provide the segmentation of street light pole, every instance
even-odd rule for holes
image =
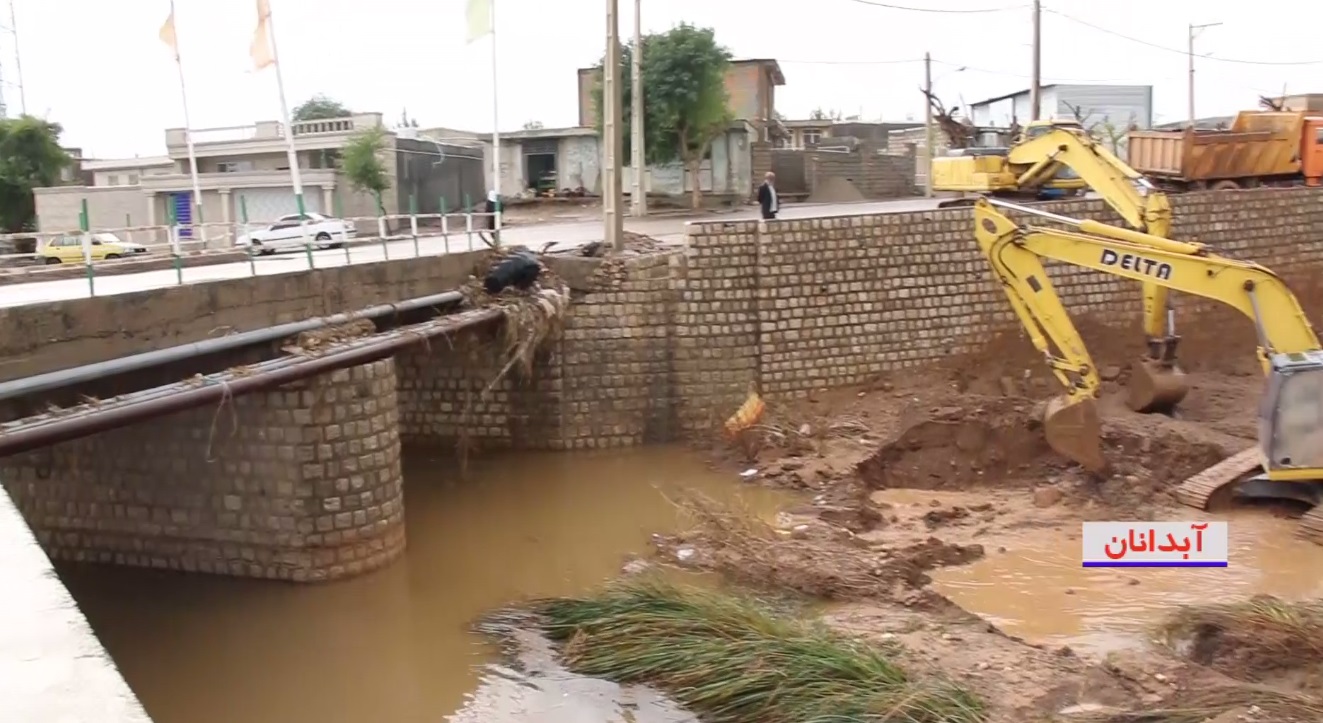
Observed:
[[[933,197],[932,162],[934,155],[933,147],[935,142],[933,123],[933,91],[930,53],[925,53],[924,59],[925,67],[925,140],[923,157],[925,165],[925,196],[929,198]]]
[[[1033,35],[1032,44],[1032,72],[1030,97],[1031,113],[1031,120],[1039,120],[1041,115],[1041,0],[1034,0],[1033,4],[1032,31]]]
[[[1196,122],[1195,95],[1194,41],[1198,31],[1210,27],[1221,26],[1221,22],[1197,25],[1189,23],[1188,30],[1187,59],[1188,63],[1188,83],[1187,87],[1188,97],[1188,123],[1192,129]]]
[[[607,0],[607,33],[603,72],[603,129],[602,138],[604,162],[602,192],[605,233],[604,243],[618,251],[623,251],[623,218],[620,212],[622,196],[621,169],[621,114],[622,95],[620,83],[620,47],[618,25],[618,0]]]
[[[631,67],[632,80],[631,109],[631,155],[633,178],[631,193],[631,215],[638,217],[647,216],[646,175],[644,144],[644,94],[642,78],[642,56],[643,52],[641,10],[641,0],[634,0],[634,40]]]

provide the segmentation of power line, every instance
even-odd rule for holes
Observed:
[[[1043,11],[1053,14],[1075,23],[1112,36],[1155,49],[1178,54],[1183,56],[1188,55],[1188,51],[1162,45],[1130,36],[1074,17],[1053,9],[1044,7]],[[1203,54],[1195,54],[1199,58],[1208,60],[1235,64],[1265,66],[1303,66],[1323,64],[1323,60],[1301,61],[1266,61],[1226,58]]]
[[[854,3],[889,9],[923,13],[944,14],[982,14],[1024,9],[1025,5],[1010,6],[994,8],[972,9],[955,9],[923,8],[897,5],[869,0],[849,0]]]
[[[924,62],[923,58],[915,58],[911,59],[877,60],[784,60],[778,59],[778,63],[785,64],[831,65],[890,65],[916,63],[920,63]]]

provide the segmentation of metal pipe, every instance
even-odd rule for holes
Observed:
[[[279,360],[246,368],[241,372],[231,371],[213,375],[204,386],[187,388],[185,382],[168,385],[179,389],[163,394],[166,387],[147,390],[104,401],[98,406],[81,413],[41,420],[0,433],[0,456],[13,455],[80,438],[154,418],[221,402],[227,398],[269,389],[348,367],[360,365],[391,356],[400,349],[420,343],[424,339],[503,318],[501,310],[487,308],[473,310],[392,331],[381,337],[321,356],[299,357],[293,362],[276,365]]]
[[[452,291],[411,299],[391,304],[377,305],[357,311],[284,324],[157,350],[92,364],[55,371],[0,383],[0,401],[39,393],[87,382],[104,377],[131,372],[206,355],[264,343],[304,332],[366,318],[372,319],[431,306],[447,305],[461,301],[464,297],[459,291]]]

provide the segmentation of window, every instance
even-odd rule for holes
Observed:
[[[805,147],[819,143],[822,137],[822,132],[815,130],[807,130],[802,132],[803,144]]]
[[[1317,128],[1316,133],[1316,143],[1323,144],[1323,126]]]
[[[136,173],[129,173],[128,176],[127,185],[139,185],[139,175]]]
[[[231,161],[227,162],[217,162],[217,172],[222,173],[233,173],[249,171],[253,171],[253,162],[249,161]]]
[[[107,174],[107,185],[112,186],[119,186],[119,176],[116,174]]]

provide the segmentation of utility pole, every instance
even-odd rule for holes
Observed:
[[[14,45],[15,67],[17,78],[17,86],[20,98],[20,112],[23,116],[27,114],[26,101],[26,96],[23,83],[23,76],[21,60],[21,52],[19,44],[13,0],[9,0],[10,26],[10,31],[12,35]]]
[[[1032,7],[1033,16],[1032,21],[1032,68],[1031,72],[1030,107],[1031,120],[1039,120],[1041,115],[1041,0],[1034,0]]]
[[[929,198],[933,197],[932,166],[934,142],[933,111],[932,105],[933,101],[933,90],[930,53],[925,53],[924,59],[925,67],[925,140],[923,158],[925,165],[924,175],[925,179],[925,196]]]
[[[1196,122],[1195,93],[1194,41],[1198,31],[1206,28],[1218,26],[1223,23],[1218,22],[1198,25],[1189,24],[1188,31],[1187,59],[1188,63],[1188,83],[1187,87],[1188,97],[1188,124],[1192,129]]]
[[[620,211],[622,197],[621,168],[622,142],[621,115],[622,95],[620,72],[620,48],[618,24],[618,10],[619,0],[607,0],[607,34],[603,73],[603,131],[602,138],[604,162],[602,192],[605,233],[604,242],[615,250],[623,250],[623,218]]]
[[[641,0],[634,0],[634,41],[631,66],[632,81],[631,110],[631,149],[633,176],[633,186],[631,192],[631,214],[635,217],[643,217],[647,215],[645,154],[644,149],[644,94],[642,76],[642,56],[643,52],[641,10]]]

